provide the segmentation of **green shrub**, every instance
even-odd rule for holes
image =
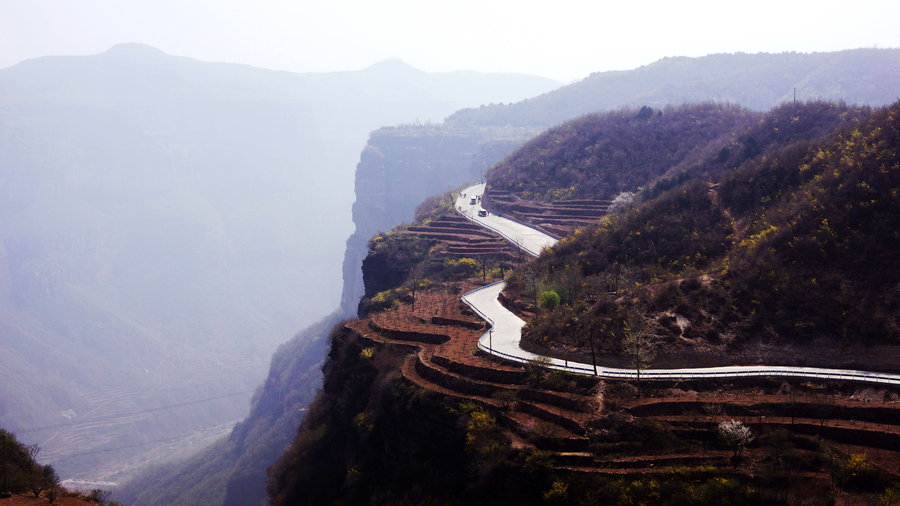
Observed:
[[[481,272],[482,265],[477,260],[467,257],[456,259],[447,259],[444,261],[445,273],[449,279],[462,279],[472,277]]]
[[[559,294],[555,291],[551,290],[547,290],[542,292],[539,296],[538,301],[538,306],[542,309],[546,310],[551,311],[558,307],[560,303],[560,298]]]

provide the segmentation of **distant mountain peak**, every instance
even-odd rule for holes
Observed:
[[[378,62],[364,69],[364,71],[369,72],[392,73],[421,73],[424,72],[408,64],[399,58],[390,58]]]
[[[130,57],[153,56],[153,57],[166,56],[166,53],[154,47],[140,43],[122,43],[113,46],[102,54],[112,56],[125,56]]]

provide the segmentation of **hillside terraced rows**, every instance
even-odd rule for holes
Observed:
[[[454,213],[445,215],[426,224],[410,226],[403,232],[427,239],[437,240],[446,244],[448,255],[459,257],[468,257],[484,260],[511,262],[521,261],[523,255],[516,250],[506,241],[494,233],[486,230]]]
[[[900,476],[900,396],[894,389],[847,390],[835,385],[768,380],[655,384],[639,395],[630,383],[589,381],[559,374],[551,378],[532,367],[497,362],[475,351],[475,343],[485,327],[460,303],[457,294],[445,292],[418,293],[415,304],[402,304],[397,310],[373,314],[368,319],[351,322],[345,326],[374,346],[387,346],[410,350],[400,370],[405,379],[422,388],[462,400],[478,403],[496,417],[513,448],[523,451],[548,451],[557,470],[611,475],[683,472],[685,467],[701,472],[723,472],[749,475],[774,473],[803,458],[819,463],[794,473],[824,485],[832,477],[822,454],[865,455],[869,462],[893,477]],[[758,435],[758,443],[745,454],[746,464],[729,469],[731,453],[719,447],[714,430],[719,422],[732,419],[743,421]],[[471,285],[459,285],[450,291],[467,290]],[[637,428],[624,431],[624,424]]]
[[[490,189],[487,193],[485,200],[490,202],[491,208],[501,213],[508,218],[526,223],[557,238],[567,235],[577,228],[593,224],[608,211],[611,201],[607,200],[581,199],[554,201],[527,201],[520,198],[507,191]]]
[[[504,419],[513,439],[522,444],[521,438],[538,431],[544,433],[538,445],[558,449],[586,449],[585,425],[596,410],[596,399],[583,393],[555,391],[529,386],[529,373],[521,366],[496,363],[475,352],[477,340],[483,332],[483,323],[461,308],[456,294],[426,293],[417,296],[416,308],[404,303],[397,311],[374,314],[370,319],[353,322],[346,326],[364,338],[385,345],[410,347],[416,351],[403,363],[403,376],[417,385],[443,394],[479,402]]]

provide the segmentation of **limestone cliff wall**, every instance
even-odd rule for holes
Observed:
[[[540,130],[525,128],[452,128],[436,126],[387,127],[373,132],[357,164],[355,184],[356,198],[352,211],[355,230],[347,241],[343,269],[344,281],[340,311],[348,315],[354,314],[364,289],[360,264],[367,254],[367,243],[376,233],[386,231],[398,224],[412,221],[416,208],[424,199],[481,179],[484,171],[501,160]]]

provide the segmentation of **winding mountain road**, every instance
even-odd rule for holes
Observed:
[[[794,366],[770,366],[764,365],[669,369],[642,369],[639,373],[634,369],[622,369],[545,357],[547,367],[574,373],[616,379],[640,378],[661,380],[684,379],[773,376],[819,378],[900,385],[900,375],[879,372]],[[506,285],[506,281],[500,281],[466,293],[461,299],[492,326],[479,340],[478,346],[482,351],[501,358],[522,363],[541,357],[520,347],[521,331],[526,323],[499,303],[498,296]],[[514,221],[489,213],[485,216],[479,216],[485,183],[465,188],[456,202],[457,211],[471,221],[499,234],[524,251],[533,256],[538,256],[543,249],[554,245],[557,241],[543,233]],[[476,204],[470,203],[474,197]]]
[[[479,216],[478,211],[482,209],[480,200],[485,190],[486,184],[482,183],[470,187],[463,190],[456,202],[457,211],[470,220],[481,226],[497,233],[519,248],[532,256],[537,257],[543,249],[555,245],[557,240],[535,229],[503,217],[489,213],[485,216]],[[473,198],[477,200],[476,204],[470,203]]]

